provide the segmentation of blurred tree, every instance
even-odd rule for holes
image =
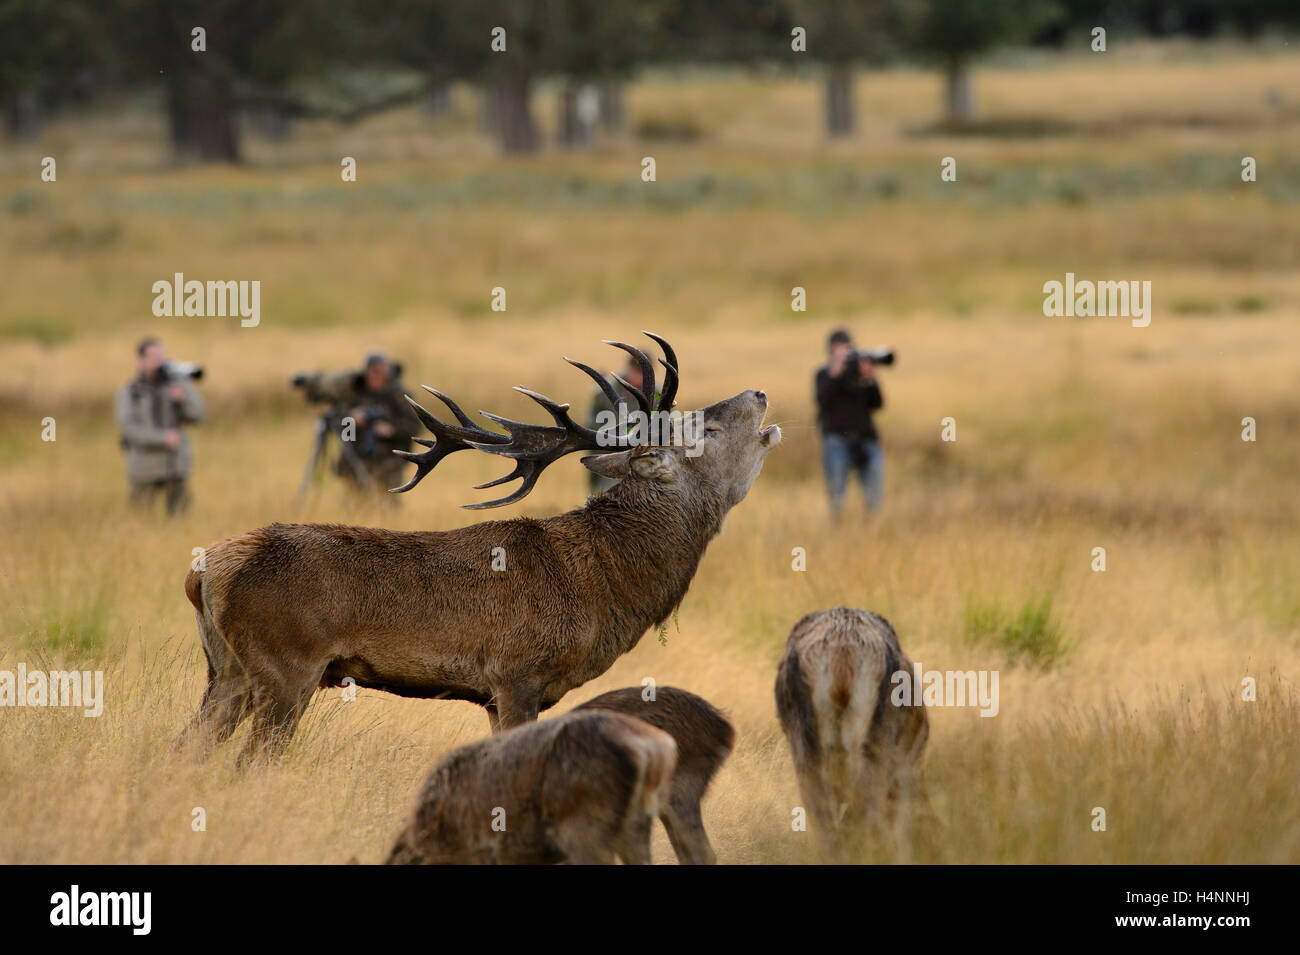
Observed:
[[[789,51],[791,25],[786,0],[712,0],[708,4],[687,0],[663,0],[659,8],[658,27],[653,34],[651,59],[657,63],[683,64],[690,63],[730,63],[751,66],[776,60],[784,62]]]
[[[610,103],[612,89],[616,90],[620,82],[633,74],[654,51],[653,38],[664,12],[665,3],[645,0],[560,0],[551,4],[551,14],[546,25],[549,64],[564,77],[558,102],[557,139],[562,145],[580,145],[590,134],[589,124],[579,113],[579,91],[588,85],[596,98],[597,115],[602,107],[611,107],[621,115],[621,95],[615,92],[616,103]],[[601,84],[606,92],[603,98],[598,92],[596,84]]]
[[[655,50],[653,40],[663,4],[660,0],[444,0],[439,4],[436,48],[455,76],[483,84],[482,129],[498,137],[505,153],[530,153],[540,148],[541,139],[533,112],[532,92],[541,77],[558,77],[561,82],[556,128],[558,141],[565,145],[579,145],[590,130],[578,114],[579,89],[586,84],[602,84],[601,107],[612,107],[616,118],[621,119],[621,102],[616,83],[630,74]],[[503,50],[493,49],[493,30],[505,30],[496,42],[505,46]]]
[[[1087,36],[1094,27],[1104,27],[1112,37],[1137,32],[1159,37],[1181,34],[1202,38],[1234,31],[1247,38],[1256,38],[1271,28],[1286,30],[1300,25],[1300,3],[1292,0],[1108,0],[1056,0],[1056,11],[1040,25],[1032,37],[1032,41],[1059,48]]]
[[[939,63],[945,71],[945,98],[948,121],[965,124],[974,118],[974,106],[970,72],[972,62],[979,55],[998,45],[1012,45],[1025,40],[1042,24],[1050,20],[1058,12],[1053,0],[911,0],[901,0],[899,9],[901,21],[911,47],[923,56]]]
[[[1150,35],[1161,36],[1183,33],[1200,38],[1207,38],[1231,28],[1249,37],[1257,37],[1269,27],[1293,28],[1300,24],[1300,4],[1293,0],[1133,0],[1130,4],[1114,4],[1116,16],[1129,18]]]
[[[532,92],[537,77],[546,70],[545,27],[554,0],[441,0],[437,14],[437,38],[430,36],[428,49],[457,77],[481,83],[483,95],[482,130],[497,136],[506,154],[535,153],[542,144],[532,109]],[[505,46],[494,50],[494,44]]]
[[[424,74],[427,82],[422,93],[427,114],[437,116],[450,106],[449,90],[453,81],[481,77],[489,54],[488,37],[482,23],[470,16],[456,0],[388,0],[368,13],[352,44],[359,59],[374,66],[412,69]]]
[[[62,100],[87,97],[94,84],[94,73],[102,68],[101,49],[97,42],[98,22],[88,7],[76,2],[59,3],[52,0],[3,0],[0,4],[0,104],[3,108],[6,133],[13,137],[31,139],[38,135],[45,113]]]
[[[142,82],[161,79],[165,85],[168,125],[174,150],[179,157],[202,161],[237,161],[240,157],[239,111],[250,104],[276,106],[291,114],[296,111],[284,91],[291,79],[319,69],[346,52],[351,28],[359,22],[357,2],[328,3],[324,0],[104,0],[96,6],[107,22],[116,25],[121,59],[127,74]],[[202,28],[204,50],[196,50],[195,28]]]
[[[879,62],[887,52],[891,10],[889,0],[789,0],[789,17],[793,26],[806,29],[807,55],[820,61],[825,66],[825,91],[824,102],[827,134],[832,137],[850,136],[855,128],[854,83],[855,65],[864,62]]]

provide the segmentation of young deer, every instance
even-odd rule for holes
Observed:
[[[781,434],[776,425],[762,427],[768,399],[761,391],[747,391],[685,416],[671,412],[678,381],[676,355],[664,340],[651,334],[664,350],[666,377],[657,399],[653,365],[641,349],[617,342],[641,364],[643,389],[631,391],[643,414],[659,422],[660,442],[625,422],[594,431],[572,421],[566,405],[520,388],[553,415],[555,426],[530,425],[490,415],[507,433],[481,429],[450,399],[435,391],[460,423],[443,423],[413,401],[414,410],[436,438],[422,454],[399,452],[418,464],[414,477],[398,491],[414,488],[446,455],[471,448],[511,459],[515,470],[487,487],[520,477],[523,483],[510,496],[470,507],[498,506],[524,498],[547,465],[576,450],[593,452],[581,461],[590,469],[620,482],[582,507],[551,518],[485,522],[449,531],[409,532],[323,524],[273,525],[217,543],[206,551],[202,570],[192,570],[185,581],[207,660],[208,688],[186,735],[202,740],[203,751],[228,737],[251,711],[255,729],[242,758],[277,749],[291,737],[313,691],[345,681],[407,697],[470,700],[486,708],[493,732],[530,722],[570,690],[602,674],[681,603],[710,540],[719,533],[727,512],[744,498]],[[572,361],[597,381],[618,408],[618,396],[598,372]]]
[[[678,859],[683,864],[714,864],[716,857],[702,822],[701,801],[715,773],[731,752],[734,744],[734,729],[720,711],[699,696],[677,688],[656,686],[653,700],[644,700],[642,687],[632,687],[610,691],[580,705],[575,711],[594,709],[615,711],[636,717],[671,735],[676,743],[678,758],[669,798],[660,804],[659,814]]]
[[[884,800],[918,792],[921,757],[928,737],[928,721],[923,706],[894,706],[890,699],[892,674],[912,666],[889,622],[867,611],[842,607],[806,615],[791,630],[774,687],[778,714],[790,746],[803,800],[828,851],[838,851],[835,832],[855,834]]]
[[[639,720],[612,711],[578,711],[513,729],[452,751],[434,769],[422,787],[411,821],[399,834],[385,864],[610,864],[618,858],[627,864],[650,863],[650,827],[669,798],[677,748],[671,736]]]

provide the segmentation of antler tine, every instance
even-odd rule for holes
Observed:
[[[617,409],[623,400],[612,387],[606,378],[593,368],[583,363],[575,361],[566,357],[565,361],[580,369],[595,381],[604,395],[609,401],[613,409]],[[617,422],[612,429],[614,447],[625,447],[628,436],[626,430],[620,431]],[[602,428],[602,433],[606,430]]]
[[[506,443],[510,440],[508,436],[486,430],[477,426],[450,398],[427,386],[423,387],[444,402],[464,426],[458,427],[441,421],[408,395],[404,396],[417,416],[427,429],[436,436],[436,441],[416,438],[417,442],[431,450],[418,453],[394,449],[395,454],[416,464],[417,470],[410,480],[400,487],[389,489],[391,493],[402,493],[412,489],[431,472],[442,459],[452,453],[481,445],[494,446]]]
[[[599,387],[604,395],[616,409],[620,401],[620,397],[609,384],[605,377],[588,365],[565,357],[565,361],[578,368],[588,375]]]
[[[476,428],[478,427],[472,420],[453,400],[443,393],[432,388],[426,385],[422,385],[424,389],[438,398],[449,408],[460,423],[464,426],[470,428]]]
[[[463,509],[484,509],[502,506],[513,503],[521,499],[531,491],[548,462],[541,463],[531,460],[520,459],[516,461],[515,469],[508,475],[488,483],[476,486],[476,489],[483,489],[505,483],[521,476],[523,480],[517,489],[506,497],[490,501],[464,505]]]
[[[536,425],[517,421],[486,412],[480,412],[487,418],[503,426],[509,434],[505,442],[482,443],[471,441],[470,445],[495,454],[514,459],[515,467],[509,474],[476,487],[481,489],[500,485],[522,477],[522,483],[513,493],[500,499],[463,506],[469,509],[481,509],[500,506],[515,502],[528,494],[545,468],[560,458],[575,451],[607,451],[612,449],[602,443],[601,434],[575,422],[569,414],[570,404],[558,403],[544,395],[522,387],[515,388],[545,408],[556,422],[555,426]]]
[[[657,410],[670,411],[674,402],[679,382],[679,365],[677,357],[673,349],[666,339],[654,333],[643,330],[643,334],[655,341],[664,352],[664,359],[660,359],[666,370],[663,389],[657,404]]]
[[[522,481],[513,493],[500,499],[462,506],[472,510],[496,507],[516,502],[531,492],[544,468],[573,451],[594,451],[600,454],[627,447],[629,436],[616,427],[599,432],[573,421],[568,403],[561,403],[522,386],[515,389],[545,408],[553,418],[555,425],[528,424],[485,412],[480,414],[505,428],[505,434],[480,427],[449,397],[429,386],[423,386],[448,407],[459,423],[455,425],[439,420],[409,396],[405,396],[421,422],[436,439],[413,439],[429,450],[419,453],[399,451],[393,452],[417,465],[416,474],[405,484],[391,491],[398,494],[416,486],[445,456],[470,447],[514,460],[514,469],[505,476],[477,486],[478,490],[496,486],[518,479]],[[634,388],[620,377],[614,376],[629,392],[645,414],[653,413],[656,393],[653,363],[644,351],[624,342],[606,341],[624,351],[636,361],[642,373],[642,388]],[[646,333],[662,347],[667,359],[660,359],[666,370],[664,395],[659,399],[660,408],[669,409],[677,387],[676,357],[667,342],[652,333]],[[592,378],[616,408],[623,401],[606,379],[589,366],[568,358],[564,359]]]
[[[521,386],[515,386],[515,390],[527,396],[545,408],[552,416],[558,426],[564,428],[568,431],[580,434],[585,438],[596,439],[596,432],[573,421],[569,414],[570,403],[558,403],[546,396]]]
[[[645,395],[642,391],[634,387],[621,376],[616,373],[611,373],[613,378],[625,389],[630,393],[637,403],[640,409],[648,415],[653,410],[651,401]]]
[[[654,367],[652,362],[643,350],[626,343],[603,339],[603,343],[622,349],[637,361],[642,374],[642,387],[638,389],[634,388],[618,375],[613,376],[631,392],[643,412],[649,415],[654,411],[654,397],[656,389]]]
[[[433,416],[430,412],[408,395],[404,396],[417,416],[429,431],[441,441],[446,440],[461,446],[447,451],[458,450],[469,447],[471,441],[482,443],[504,443],[508,441],[508,436],[489,431],[475,424],[458,405],[444,395],[427,386],[423,386],[447,405],[463,426],[450,425]]]

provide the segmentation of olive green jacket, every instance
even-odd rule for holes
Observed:
[[[174,450],[166,445],[165,436],[169,430],[180,430],[183,424],[196,424],[203,420],[205,409],[202,397],[190,381],[151,380],[138,377],[118,390],[115,401],[115,416],[125,450],[128,480],[133,484],[188,477],[193,463],[193,449],[189,437],[182,430],[180,444]],[[169,392],[173,382],[184,390],[184,398],[178,402],[173,400]]]

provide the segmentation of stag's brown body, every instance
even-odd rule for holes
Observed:
[[[702,822],[701,802],[713,777],[732,750],[735,736],[733,726],[718,709],[699,696],[674,687],[655,687],[653,699],[646,700],[644,687],[630,687],[605,693],[580,705],[577,710],[599,709],[616,711],[638,718],[671,735],[676,743],[678,757],[669,798],[661,803],[659,813],[677,857],[682,864],[712,864],[717,860]]]
[[[923,706],[895,706],[890,700],[893,674],[912,665],[891,625],[883,618],[866,611],[842,607],[806,615],[792,628],[774,687],[778,714],[789,743],[803,799],[826,847],[834,852],[844,845],[837,833],[853,840],[864,821],[887,800],[917,793],[921,757],[928,737],[928,721]]]
[[[611,711],[575,711],[459,748],[442,760],[425,781],[409,824],[399,833],[386,864],[612,864],[616,857],[628,864],[650,863],[650,828],[663,803],[668,800],[677,751],[671,736],[639,720]]]
[[[719,532],[726,512],[743,498],[781,435],[778,427],[761,427],[767,403],[763,392],[747,391],[698,411],[697,437],[692,445],[599,447],[596,434],[572,423],[565,407],[528,392],[553,413],[560,427],[544,428],[505,421],[511,438],[476,428],[452,401],[440,395],[465,426],[446,425],[416,405],[422,420],[440,437],[428,453],[408,456],[420,465],[410,489],[448,452],[471,447],[512,457],[525,484],[502,504],[523,496],[546,464],[576,449],[597,451],[582,463],[620,483],[575,510],[551,518],[486,522],[450,531],[409,532],[333,525],[272,525],[220,542],[206,551],[202,570],[191,570],[184,586],[195,612],[208,665],[208,687],[198,712],[182,739],[200,736],[205,748],[228,737],[248,712],[255,722],[245,757],[277,748],[290,737],[313,691],[345,681],[410,697],[468,700],[486,707],[494,731],[533,720],[569,690],[599,675],[680,604],[709,541]],[[671,404],[675,372],[663,399]]]

